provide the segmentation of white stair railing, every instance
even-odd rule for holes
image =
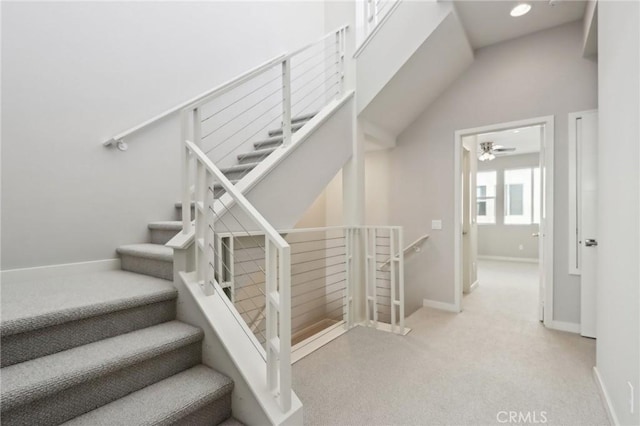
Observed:
[[[215,182],[220,184],[232,198],[236,207],[242,211],[248,220],[243,226],[255,226],[265,237],[265,284],[266,324],[265,360],[267,387],[277,396],[281,410],[286,413],[291,407],[291,289],[290,246],[284,240],[221,172],[198,146],[186,138],[183,144],[183,185],[189,186],[190,178],[194,174],[195,186],[195,217],[192,224],[190,199],[183,199],[183,234],[194,234],[196,279],[208,293],[220,288],[215,275],[216,255],[215,248],[216,226],[213,190]]]
[[[345,36],[348,26],[344,25],[325,35],[316,41],[289,53],[280,55],[221,85],[205,92],[183,103],[170,108],[143,122],[115,135],[102,143],[106,146],[116,146],[124,152],[127,148],[126,138],[150,125],[186,109],[195,109],[200,140],[194,142],[209,155],[220,168],[224,166],[221,162],[229,162],[238,152],[275,125],[281,128],[285,146],[290,141],[296,118],[318,112],[332,100],[344,93],[344,68]]]
[[[393,226],[387,227],[363,227],[364,237],[365,279],[365,325],[377,327],[380,322],[389,324],[392,332],[401,334],[405,333],[404,316],[404,264],[403,235],[402,228]],[[389,260],[389,268],[383,268],[388,258]]]

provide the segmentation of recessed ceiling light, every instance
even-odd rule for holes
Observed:
[[[520,3],[511,9],[510,15],[513,17],[517,17],[522,16],[529,12],[531,9],[531,5],[527,3]]]

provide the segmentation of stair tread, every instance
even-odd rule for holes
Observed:
[[[242,160],[248,158],[256,157],[265,156],[269,155],[277,149],[278,148],[274,147],[272,148],[268,148],[260,149],[250,152],[244,154],[240,154],[237,156],[238,160]]]
[[[227,168],[221,170],[223,174],[231,173],[235,172],[239,172],[252,169],[256,167],[259,163],[260,162],[255,162],[253,163],[247,163],[234,165]]]
[[[4,336],[30,331],[130,308],[177,298],[177,293],[172,284],[160,279],[119,270],[114,270],[31,281],[14,283],[3,282],[2,287],[0,333]]]
[[[182,221],[155,221],[148,224],[148,229],[159,230],[178,231],[182,230]]]
[[[265,145],[269,145],[277,143],[282,143],[283,141],[283,137],[281,136],[274,136],[255,142],[254,145],[255,149]]]
[[[214,189],[223,189],[223,186],[221,184],[217,183],[214,184]],[[236,180],[230,180],[230,182],[234,185],[238,183],[239,181],[239,179],[234,179]]]
[[[309,113],[300,115],[298,116],[292,117],[292,123],[298,123],[304,121],[306,121],[305,122],[310,120],[319,112],[312,112],[314,113]]]
[[[125,245],[118,248],[117,251],[120,255],[127,255],[168,262],[173,262],[173,249],[164,245],[148,243],[142,243],[140,244],[135,244]]]
[[[304,126],[308,120],[305,121],[298,122],[296,123],[292,123],[292,124],[291,128],[293,133],[298,130]],[[283,128],[276,128],[278,129],[273,129],[268,131],[268,136],[273,136],[282,135],[283,131]]]
[[[133,393],[69,421],[63,424],[70,426],[87,425],[110,425],[153,424],[170,424],[192,413],[233,390],[233,382],[227,377],[203,365],[198,365]]]
[[[170,351],[202,340],[203,334],[202,330],[178,321],[168,322],[99,341],[3,368],[0,401],[3,411],[33,401],[87,381],[110,373]]]

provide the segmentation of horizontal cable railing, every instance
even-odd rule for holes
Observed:
[[[236,155],[241,154],[244,148],[269,137],[268,131],[277,129],[285,144],[291,141],[291,127],[296,128],[295,117],[316,113],[343,92],[345,34],[348,26],[342,26],[311,43],[287,54],[280,55],[241,75],[213,89],[207,91],[181,104],[167,110],[144,122],[118,134],[102,143],[106,146],[116,145],[121,151],[127,148],[125,138],[156,122],[185,109],[195,110],[199,129],[197,133],[199,140],[195,141],[221,169],[227,163],[231,164]]]
[[[312,117],[332,100],[341,94],[344,70],[344,34],[346,27],[342,27],[317,41],[282,57],[277,62],[265,67],[248,79],[223,92],[214,93],[188,106],[194,111],[194,125],[198,126],[198,144],[221,169],[234,166],[239,161],[246,164],[256,163],[265,158],[279,145],[288,146],[291,142],[293,133],[298,130]],[[251,171],[252,167],[239,167],[233,173],[233,182],[238,181]]]
[[[183,171],[182,183],[183,187],[183,234],[194,234],[196,278],[206,292],[215,291],[228,291],[229,274],[233,272],[233,263],[226,261],[224,247],[230,243],[220,237],[220,233],[235,232],[234,242],[240,240],[243,236],[249,239],[258,253],[249,254],[249,258],[261,256],[261,263],[254,262],[250,267],[253,273],[260,271],[263,275],[263,282],[256,295],[264,307],[265,326],[263,331],[264,348],[255,338],[251,329],[244,327],[244,331],[264,360],[267,385],[278,398],[280,407],[284,413],[291,408],[291,287],[290,246],[271,226],[212,162],[201,149],[188,139],[191,135],[188,124],[189,112],[183,112],[183,119],[185,138],[182,151]],[[216,184],[225,189],[234,204],[233,208],[227,206],[221,210],[214,209],[214,189]],[[195,218],[191,218],[191,184],[193,180]],[[263,237],[257,238],[254,234],[258,230]]]
[[[280,231],[290,246],[291,264],[291,344],[295,345],[325,328],[341,323],[348,327],[352,322],[350,318],[351,300],[349,295],[352,257],[351,248],[355,232],[353,228],[335,227],[331,228],[300,229]],[[266,273],[264,268],[266,252],[263,248],[264,235],[259,232],[236,231],[217,234],[222,241],[220,259],[226,259],[221,265],[224,270],[223,282],[229,297],[255,337],[263,346],[267,342],[266,332],[268,320],[265,315],[264,288]],[[222,221],[227,222],[228,218],[223,216]]]

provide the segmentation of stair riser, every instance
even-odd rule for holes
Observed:
[[[104,339],[151,326],[175,319],[176,314],[175,299],[169,300],[109,313],[23,333],[6,336],[2,337],[1,354],[2,368],[11,365],[48,355]]]
[[[267,133],[270,137],[282,135],[283,134],[283,130],[281,127],[280,129],[277,129],[271,130]],[[292,125],[292,132],[294,132],[298,130],[306,124],[306,120],[305,122],[300,122]]]
[[[230,180],[239,180],[241,179],[248,174],[251,170],[249,168],[248,170],[232,171],[224,173],[226,177]]]
[[[231,412],[232,403],[231,394],[233,387],[230,387],[228,391],[217,399],[211,402],[204,407],[174,422],[161,423],[162,425],[187,426],[204,426],[217,425],[230,418],[232,413]]]
[[[147,275],[172,281],[173,279],[173,261],[169,262],[155,259],[150,259],[128,255],[121,255],[121,267],[123,270]]]
[[[175,220],[182,220],[182,210],[181,206],[176,206],[176,215]],[[195,216],[195,208],[193,205],[191,208],[191,218],[194,218]]]
[[[195,342],[167,353],[145,360],[111,373],[82,383],[25,404],[17,406],[7,411],[2,413],[2,424],[6,426],[23,425],[57,425],[129,394],[201,363],[201,342]]]
[[[164,245],[172,239],[176,234],[180,232],[175,230],[157,229],[150,229],[150,242],[154,244],[159,244]]]

